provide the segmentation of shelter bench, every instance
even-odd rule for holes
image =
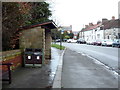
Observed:
[[[6,67],[5,71],[3,68],[0,73],[0,77],[2,77],[2,81],[8,81],[10,85],[11,83],[11,73],[10,66],[13,64],[11,63],[0,63],[1,67],[6,66]]]

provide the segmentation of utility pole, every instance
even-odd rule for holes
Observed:
[[[58,29],[60,32],[60,50],[62,50],[62,36],[63,30],[62,32],[62,27],[58,27],[60,28]]]
[[[61,29],[60,32],[60,50],[62,50],[62,38]]]

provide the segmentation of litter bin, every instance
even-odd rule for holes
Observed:
[[[37,64],[42,64],[42,58],[43,54],[42,49],[34,49],[34,53],[33,58],[34,56],[33,60],[34,58],[34,63]]]
[[[24,54],[24,63],[26,67],[26,64],[30,64],[28,65],[32,64],[34,67],[36,63],[37,64],[42,64],[43,58],[43,51],[44,50],[40,49],[26,48]]]

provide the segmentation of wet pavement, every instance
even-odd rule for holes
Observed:
[[[67,48],[63,57],[63,65],[62,78],[62,82],[61,80],[62,86],[60,87],[65,88],[108,88],[110,89],[105,89],[107,90],[111,90],[110,88],[114,88],[112,89],[114,90],[118,90],[119,83],[118,82],[118,77],[111,72],[111,71],[107,69],[102,65],[98,64],[100,63],[94,62],[94,60],[85,55],[80,54],[75,51],[73,51]],[[117,89],[114,89],[115,88]]]
[[[35,68],[31,67],[22,67],[13,72],[12,73],[12,84],[8,84],[4,82],[3,83],[2,87],[3,89],[6,88],[51,88],[53,83],[54,78],[56,73],[57,68],[59,59],[60,59],[60,56],[63,51],[61,50],[57,50],[59,49],[52,48],[51,52],[52,56],[51,60],[47,63],[49,64],[44,65],[40,68],[41,67],[33,67]]]

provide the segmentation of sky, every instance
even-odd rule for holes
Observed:
[[[86,25],[90,23],[96,24],[99,19],[101,22],[102,18],[106,18],[110,20],[113,17],[111,16],[115,16],[116,19],[118,19],[118,3],[120,0],[48,0],[50,3],[50,10],[52,10],[52,17],[51,17],[55,22],[58,26],[67,26],[72,25],[73,32],[74,31],[79,31]]]

